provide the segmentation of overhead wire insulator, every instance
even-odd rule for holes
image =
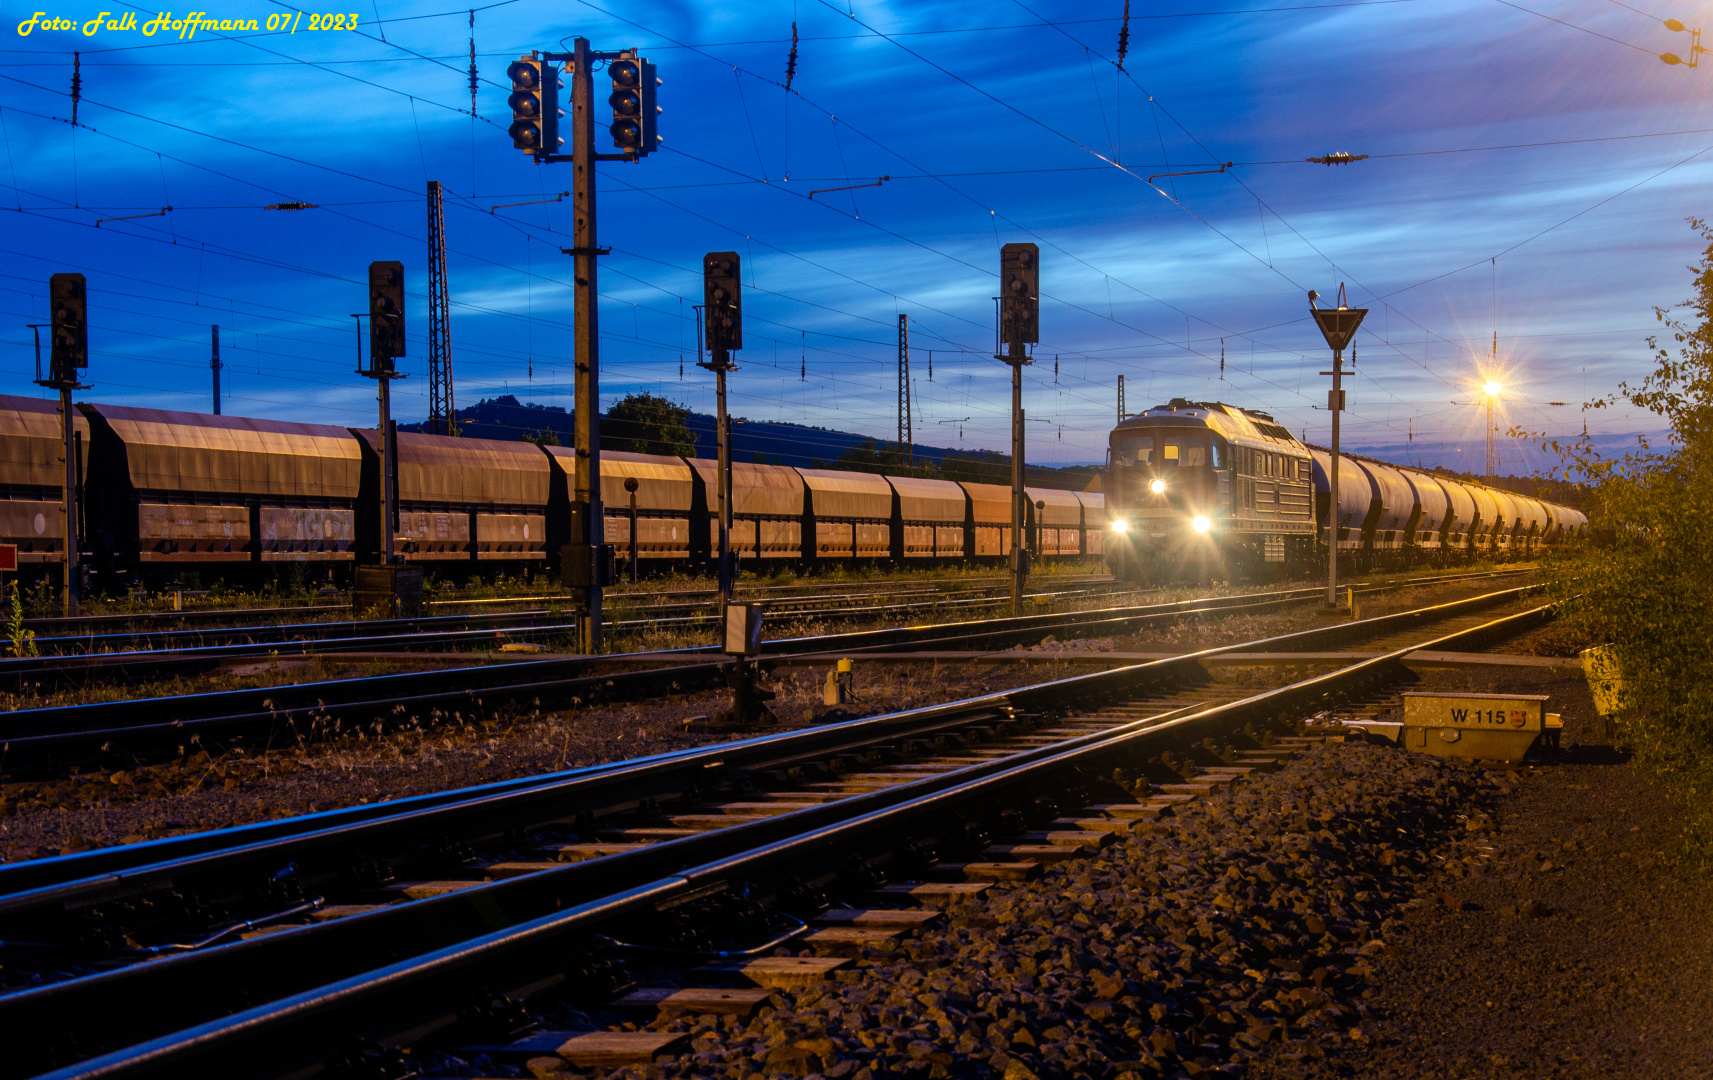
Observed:
[[[1365,159],[1369,156],[1365,154],[1354,155],[1346,152],[1337,152],[1318,157],[1305,158],[1306,162],[1323,164],[1328,166],[1346,164]]]
[[[476,50],[473,33],[474,23],[474,11],[472,8],[469,12],[469,27],[470,31],[469,49],[468,85],[471,98],[471,114],[474,118],[477,114],[477,94],[479,83],[476,56]]]
[[[1129,37],[1130,32],[1129,28],[1130,8],[1129,0],[1125,0],[1120,33],[1118,38],[1116,67],[1122,72],[1128,51]]]
[[[788,58],[784,88],[790,93],[794,78],[798,55],[798,37],[797,24],[793,20],[792,27],[792,42]]]
[[[1676,54],[1671,52],[1659,54],[1659,58],[1668,65],[1684,64],[1691,69],[1697,67],[1700,54],[1709,50],[1700,46],[1701,29],[1696,27],[1692,30],[1676,19],[1665,19],[1662,24],[1669,30],[1676,32],[1689,32],[1691,36],[1690,58],[1686,61]]]
[[[78,109],[81,97],[80,53],[74,52],[74,67],[71,82],[70,94],[71,106],[71,122],[73,126],[78,126]]]

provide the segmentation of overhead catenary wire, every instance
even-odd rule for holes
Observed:
[[[1112,312],[1108,312],[1108,315],[1112,314]],[[463,14],[463,12],[460,13]]]

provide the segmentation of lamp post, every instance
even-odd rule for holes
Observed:
[[[1494,410],[1496,399],[1503,389],[1502,384],[1489,378],[1482,387],[1486,402],[1486,483],[1490,486],[1496,483],[1496,466]]]
[[[1334,354],[1334,369],[1320,374],[1333,376],[1333,387],[1328,396],[1328,407],[1331,414],[1331,450],[1329,476],[1328,535],[1328,582],[1326,603],[1329,608],[1337,606],[1337,558],[1339,534],[1338,513],[1339,509],[1340,415],[1344,407],[1344,393],[1341,385],[1342,371],[1342,351],[1350,342],[1366,314],[1368,309],[1352,309],[1345,306],[1345,291],[1342,282],[1339,288],[1338,307],[1334,309],[1317,309],[1316,304],[1319,294],[1312,290],[1308,293],[1312,316]]]

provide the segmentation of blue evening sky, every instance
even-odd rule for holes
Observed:
[[[1684,219],[1706,213],[1713,145],[1707,71],[1660,62],[1661,51],[1690,56],[1690,39],[1659,20],[1699,25],[1708,3],[1595,0],[1390,0],[1326,4],[1134,0],[1125,69],[1114,66],[1124,0],[885,4],[873,0],[490,4],[471,14],[429,1],[350,0],[357,30],[314,31],[283,2],[210,0],[209,19],[257,19],[260,31],[142,32],[157,12],[107,0],[111,19],[134,13],[135,27],[82,27],[101,5],[42,0],[3,5],[0,168],[0,391],[34,394],[29,323],[45,319],[48,274],[82,270],[91,295],[90,400],[208,411],[208,326],[220,325],[227,413],[372,425],[374,385],[354,374],[354,325],[371,259],[402,259],[413,300],[397,417],[426,412],[426,180],[446,185],[453,363],[459,404],[497,395],[571,407],[570,204],[500,205],[552,198],[570,186],[570,164],[538,166],[509,145],[504,66],[526,49],[637,47],[660,68],[663,151],[641,162],[600,165],[602,406],[642,390],[711,412],[713,377],[694,367],[700,254],[730,248],[744,257],[746,346],[731,384],[734,414],[895,435],[897,315],[910,316],[916,441],[975,449],[1007,445],[1009,371],[990,357],[999,244],[1033,239],[1043,251],[1041,340],[1025,379],[1033,462],[1100,461],[1122,373],[1132,411],[1176,396],[1242,403],[1324,442],[1328,354],[1307,314],[1306,289],[1370,307],[1349,392],[1347,443],[1479,469],[1478,383],[1493,370],[1504,387],[1504,422],[1559,434],[1582,431],[1581,402],[1647,372],[1654,306],[1683,300],[1700,242]],[[1586,414],[1590,431],[1617,445],[1653,420],[1617,409]],[[75,31],[17,30],[38,12],[80,23]],[[68,124],[74,51],[81,55],[80,127]],[[1339,150],[1370,158],[1332,168],[1302,160]],[[800,41],[791,93],[782,88],[794,21]],[[467,75],[473,34],[480,82],[473,119]],[[289,199],[318,205],[298,212],[262,209]]]

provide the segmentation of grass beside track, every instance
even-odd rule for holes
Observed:
[[[254,589],[239,589],[218,583],[206,589],[189,587],[86,600],[79,606],[81,616],[147,615],[185,611],[242,610],[273,607],[287,609],[328,605],[350,608],[351,590],[286,579]],[[933,566],[898,570],[882,565],[860,566],[834,565],[805,574],[784,568],[759,572],[740,566],[735,581],[738,592],[806,585],[898,584],[923,581],[956,585],[1005,577],[1002,569],[993,567]],[[430,601],[505,601],[527,599],[570,603],[576,595],[543,572],[528,579],[503,574],[461,583],[442,578],[430,569],[425,576],[425,598]],[[637,584],[623,580],[608,589],[608,597],[653,596],[677,592],[714,590],[718,585],[711,575],[675,571],[643,577]],[[1031,578],[1068,578],[1106,575],[1104,565],[1098,557],[1047,564],[1032,571]],[[25,591],[25,613],[31,618],[59,615],[55,591],[39,587]]]

